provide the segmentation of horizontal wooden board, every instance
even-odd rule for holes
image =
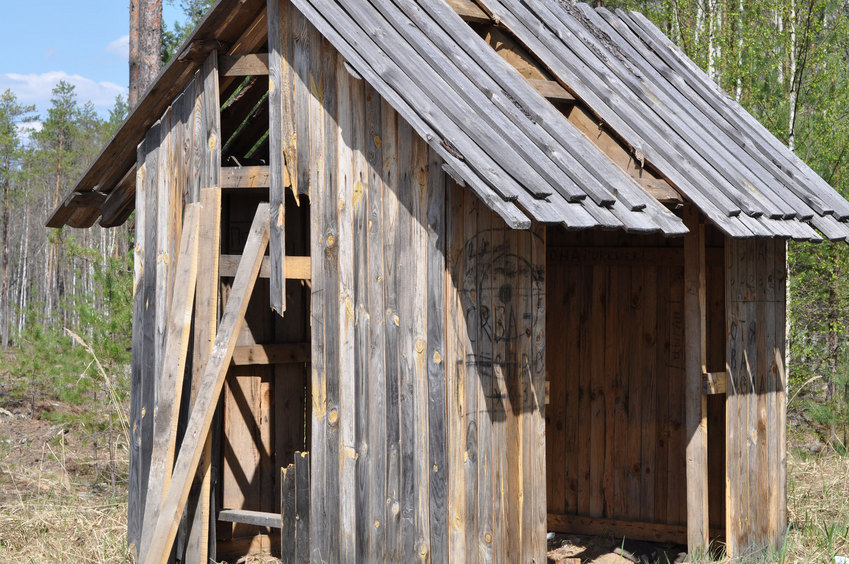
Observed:
[[[310,343],[295,343],[293,344],[264,344],[239,346],[235,348],[231,362],[235,366],[305,363],[310,361]]]
[[[311,259],[307,256],[300,256],[294,257],[290,256],[286,257],[285,266],[286,278],[296,280],[310,280]],[[219,275],[222,277],[234,277],[241,255],[221,255],[219,265]],[[259,276],[261,278],[269,278],[270,274],[270,259],[266,256],[263,260]]]
[[[612,536],[616,538],[623,538],[667,543],[686,544],[686,526],[669,525],[656,523],[582,517],[567,515],[548,514],[548,527],[550,531],[563,533]],[[711,530],[712,537],[721,536],[722,531]]]
[[[222,76],[237,76],[268,75],[268,53],[252,53],[254,54],[232,55],[223,55],[219,56],[219,68]]]
[[[246,510],[236,509],[225,509],[218,512],[218,520],[221,521],[259,526],[279,529],[281,526],[281,515],[276,513]]]

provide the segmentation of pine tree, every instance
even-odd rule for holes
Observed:
[[[19,105],[16,95],[7,89],[0,97],[0,182],[3,192],[2,215],[2,256],[0,262],[2,269],[2,288],[0,292],[0,344],[4,348],[9,345],[10,325],[9,267],[9,230],[12,188],[16,183],[16,178],[19,174],[20,162],[23,154],[20,136],[18,129],[21,123],[33,119],[34,106]]]

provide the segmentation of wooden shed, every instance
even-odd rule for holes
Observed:
[[[129,539],[144,562],[205,562],[269,550],[289,562],[545,562],[548,530],[687,543],[691,551],[723,546],[734,558],[781,545],[787,524],[785,474],[785,250],[787,240],[847,239],[849,204],[723,92],[642,15],[548,0],[219,0],[49,221],[52,227],[119,226],[135,212],[135,283],[132,376]]]

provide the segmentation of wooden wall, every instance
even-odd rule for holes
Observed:
[[[284,22],[293,39],[299,191],[308,185],[312,208],[312,335],[311,545],[313,561],[369,561],[543,562],[545,546],[545,490],[539,470],[543,463],[544,285],[544,231],[514,232],[477,200],[447,178],[439,158],[371,87],[351,75],[334,49],[291,8],[284,8]]]
[[[547,369],[551,395],[546,413],[546,464],[549,528],[566,532],[619,535],[628,537],[686,542],[686,496],[684,404],[685,346],[683,240],[666,240],[660,237],[597,232],[573,233],[550,229],[547,253]],[[708,329],[708,366],[719,372],[724,365],[724,298],[722,240],[711,233],[707,255]],[[709,421],[709,471],[711,525],[718,530],[724,525],[724,419]],[[725,415],[722,402],[708,411]]]
[[[165,344],[165,334],[174,274],[173,268],[182,227],[183,204],[199,201],[201,188],[218,185],[220,164],[219,139],[217,56],[212,55],[189,84],[148,132],[138,149],[135,216],[136,232],[134,288],[132,369],[130,419],[131,432],[129,481],[128,542],[135,547],[140,542],[153,440],[153,415],[156,405]],[[192,386],[190,377],[185,384]]]
[[[729,554],[735,557],[743,556],[765,547],[776,549],[782,544],[787,523],[786,504],[786,430],[784,352],[785,324],[785,242],[781,240],[729,240],[726,247],[727,343],[728,384],[726,413],[727,435],[727,545]]]

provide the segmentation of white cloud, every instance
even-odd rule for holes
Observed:
[[[120,58],[125,61],[129,59],[129,35],[125,35],[111,42],[105,47],[105,51]]]
[[[28,144],[31,139],[32,135],[42,130],[44,124],[40,121],[30,121],[17,124],[18,133],[23,143]]]
[[[38,74],[20,74],[14,73],[0,74],[0,92],[10,89],[16,94],[20,104],[35,104],[39,113],[44,114],[50,105],[51,91],[59,81],[63,80],[74,85],[78,103],[82,105],[90,100],[98,111],[104,112],[113,106],[116,96],[120,95],[127,96],[127,88],[108,81],[95,81],[77,74],[69,74],[63,71],[54,71]]]

